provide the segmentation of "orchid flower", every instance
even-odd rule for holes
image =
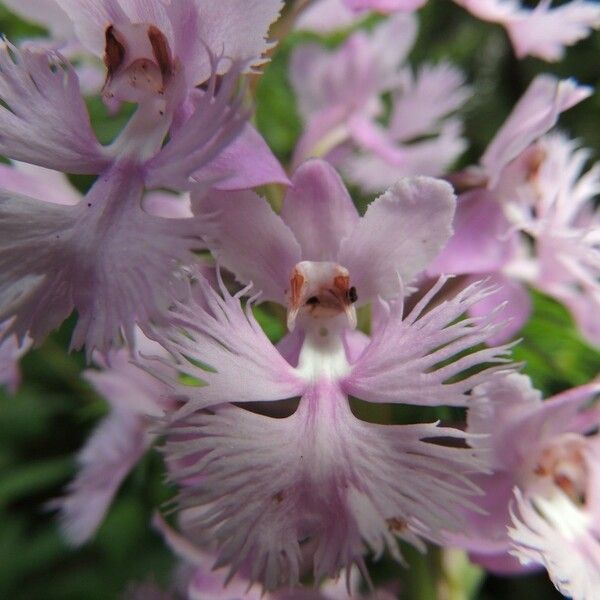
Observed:
[[[267,600],[345,600],[375,598],[382,600],[391,600],[395,597],[384,590],[377,590],[376,595],[364,595],[359,592],[361,576],[356,568],[334,580],[330,580],[322,584],[318,589],[310,590],[288,589],[266,594],[246,576],[240,573],[228,580],[226,569],[213,569],[216,555],[208,549],[199,548],[167,524],[158,514],[154,520],[154,525],[174,553],[182,562],[176,577],[175,586],[179,594],[170,598],[190,600],[259,600],[263,598]]]
[[[99,526],[122,482],[129,473],[151,446],[155,438],[156,420],[177,407],[177,402],[171,396],[167,387],[158,383],[155,378],[133,365],[129,351],[124,348],[110,351],[107,358],[95,353],[94,358],[99,368],[85,370],[84,376],[101,396],[110,403],[110,412],[99,424],[77,457],[79,472],[67,488],[64,496],[49,503],[48,508],[59,510],[59,518],[64,536],[71,545],[78,546],[89,540]],[[165,355],[164,349],[147,338],[139,330],[135,332],[138,352],[154,356]]]
[[[459,119],[447,117],[459,108],[469,96],[462,74],[448,63],[424,66],[415,74],[404,63],[416,36],[416,20],[410,15],[397,15],[377,26],[371,33],[358,31],[349,36],[341,47],[332,52],[316,44],[300,45],[292,54],[290,78],[298,99],[299,110],[307,128],[297,145],[294,161],[296,165],[309,156],[322,156],[339,166],[347,177],[369,191],[380,191],[387,188],[399,177],[405,175],[438,175],[460,155],[465,147]],[[377,120],[385,115],[381,94],[392,93],[392,107],[388,125],[384,126]],[[427,140],[413,141],[427,135]]]
[[[518,0],[453,0],[481,20],[502,24],[506,29],[518,58],[533,56],[549,61],[557,61],[563,57],[565,47],[572,45],[588,36],[593,29],[600,27],[600,7],[595,0],[574,0],[551,7],[552,0],[541,0],[532,8],[525,8]],[[361,12],[371,10],[386,13],[415,11],[423,6],[427,0],[345,0],[347,8]]]
[[[487,276],[499,286],[499,291],[486,302],[472,308],[472,315],[485,314],[500,301],[507,301],[507,313],[512,319],[492,342],[504,341],[516,333],[527,319],[530,311],[529,294],[522,284],[528,283],[564,302],[571,308],[586,337],[595,342],[597,329],[591,316],[598,301],[597,273],[600,265],[596,237],[597,225],[592,202],[599,189],[597,166],[579,179],[587,154],[562,136],[543,136],[555,124],[560,113],[586,98],[590,93],[589,88],[575,85],[571,80],[559,81],[549,76],[539,76],[532,83],[483,155],[480,166],[469,169],[453,178],[458,186],[472,187],[459,197],[454,237],[428,271],[434,277],[444,272],[468,275],[467,282]]]
[[[299,14],[296,19],[294,25],[296,29],[301,30],[312,31],[321,34],[327,34],[331,32],[352,26],[359,18],[354,11],[347,7],[345,0],[318,0],[307,5]]]
[[[593,29],[600,27],[600,7],[595,0],[573,0],[551,7],[552,0],[541,0],[532,8],[525,8],[517,0],[454,0],[479,19],[503,25],[509,36],[517,57],[534,56],[547,61],[558,61],[563,57],[565,48],[587,37]]]
[[[600,480],[597,467],[600,449],[597,430],[600,419],[596,406],[590,404],[600,392],[600,384],[593,383],[572,389],[544,401],[526,376],[511,374],[502,382],[483,385],[476,389],[468,417],[468,433],[491,435],[493,474],[479,476],[476,483],[486,492],[480,503],[487,515],[470,513],[468,526],[462,534],[451,538],[453,543],[469,549],[474,559],[495,572],[512,572],[518,570],[517,558],[525,567],[544,566],[558,589],[573,600],[591,600],[596,597],[600,578],[600,533],[598,523]]]
[[[341,569],[361,563],[368,549],[378,556],[386,549],[401,562],[396,536],[422,548],[422,539],[439,540],[439,531],[456,523],[456,508],[470,502],[469,475],[485,467],[484,454],[436,442],[441,438],[464,440],[461,430],[429,424],[389,426],[366,423],[351,413],[348,396],[375,403],[405,403],[428,406],[466,406],[472,388],[507,368],[507,347],[481,349],[459,356],[488,338],[495,330],[482,319],[456,321],[469,306],[487,294],[478,284],[436,307],[429,304],[444,283],[444,278],[404,317],[400,281],[409,282],[428,264],[449,235],[455,199],[447,183],[425,177],[402,180],[373,203],[361,220],[336,172],[326,162],[314,160],[303,165],[295,175],[279,217],[252,192],[230,192],[201,205],[215,237],[208,236],[218,261],[269,298],[287,305],[287,328],[300,333],[296,357],[287,359],[271,344],[239,297],[198,286],[204,293],[204,306],[180,303],[172,310],[170,329],[155,328],[154,334],[176,361],[168,361],[180,372],[206,384],[199,387],[181,386],[177,377],[163,379],[186,404],[170,417],[165,450],[171,479],[182,486],[178,505],[194,511],[190,531],[197,544],[215,543],[218,547],[218,566],[228,564],[233,573],[242,567],[268,590],[298,583],[302,549],[311,549],[315,578],[336,577]],[[371,339],[349,337],[356,324],[356,305],[380,298],[396,298],[382,305],[385,316]],[[274,418],[242,408],[240,403],[269,403],[301,397],[296,410],[288,418]]]
[[[73,25],[67,14],[61,9],[56,0],[5,0],[4,4],[9,10],[25,20],[33,23],[47,30],[49,37],[28,39],[20,41],[20,45],[36,46],[59,51],[65,57],[74,64],[82,91],[86,95],[91,95],[96,93],[102,88],[103,80],[102,63],[89,54],[76,37]]]
[[[249,68],[259,64],[265,47],[264,29],[278,14],[279,2],[261,3],[251,15],[256,19],[231,20],[231,13],[238,6],[187,0],[177,3],[99,2],[61,0],[58,5],[69,14],[80,40],[90,51],[103,53],[108,72],[103,94],[108,101],[137,103],[138,109],[111,146],[101,147],[93,133],[72,66],[57,52],[15,48],[4,42],[0,50],[0,99],[0,151],[8,157],[63,172],[99,174],[95,184],[79,203],[67,206],[2,191],[0,200],[0,321],[11,320],[9,330],[21,339],[28,333],[37,344],[75,309],[80,316],[71,341],[74,349],[85,345],[89,357],[95,348],[103,352],[119,344],[122,334],[131,344],[135,325],[159,320],[180,290],[180,269],[195,262],[194,251],[202,247],[196,218],[164,219],[146,213],[140,202],[145,189],[168,188],[181,192],[197,186],[245,187],[287,178],[257,132],[249,127],[230,100],[242,59]],[[231,37],[230,56],[217,60],[209,47],[225,43],[220,35]],[[216,73],[224,73],[217,90]],[[196,87],[210,78],[204,89]]]
[[[110,413],[98,426],[78,455],[79,473],[69,485],[64,496],[49,503],[49,508],[59,510],[59,518],[63,535],[71,545],[80,545],[88,541],[102,521],[121,483],[156,440],[157,420],[180,406],[178,400],[172,396],[171,390],[156,380],[155,374],[151,375],[135,366],[129,348],[112,349],[106,356],[95,352],[93,358],[97,368],[84,371],[83,376],[110,406]],[[182,213],[181,200],[163,192],[157,192],[145,198],[145,206],[155,214],[159,214],[165,218],[178,218]],[[146,337],[140,329],[135,330],[135,348],[141,356],[163,357],[167,354],[160,345]],[[214,268],[205,263],[197,263],[194,273],[201,274],[204,280],[216,284]],[[163,367],[158,372],[164,374],[175,375],[175,369]]]

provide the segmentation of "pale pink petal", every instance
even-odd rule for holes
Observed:
[[[240,72],[233,66],[228,73],[221,78],[218,90],[216,84],[216,73],[213,72],[207,91],[200,96],[196,96],[196,101],[189,117],[182,125],[172,132],[167,143],[145,164],[145,182],[148,187],[155,188],[163,187],[186,191],[194,187],[207,188],[235,175],[233,166],[230,172],[224,173],[222,161],[217,163],[217,169],[213,170],[207,168],[241,135],[246,126],[246,115],[239,111],[239,99],[232,101]]]
[[[528,290],[521,283],[501,274],[491,274],[485,279],[488,285],[497,287],[497,291],[473,305],[469,309],[469,315],[482,318],[491,314],[501,303],[506,303],[503,309],[494,314],[494,320],[498,326],[497,332],[486,340],[486,344],[493,345],[501,344],[515,337],[525,324],[530,316],[532,309],[531,299]]]
[[[519,2],[503,0],[454,0],[481,19],[502,24],[507,30],[518,58],[530,55],[549,61],[557,61],[563,57],[565,47],[570,46],[589,35],[591,30],[600,26],[600,8],[596,1],[574,0],[551,8],[551,0],[541,0],[533,9],[523,8]]]
[[[510,559],[508,552],[511,547],[511,541],[508,535],[507,524],[510,519],[509,507],[513,497],[514,475],[510,472],[499,470],[489,475],[482,475],[472,478],[473,483],[484,493],[476,499],[479,511],[466,510],[463,516],[465,525],[462,530],[456,533],[450,533],[445,536],[445,545],[456,547],[475,553],[484,559],[493,560],[504,558],[509,562],[517,562]]]
[[[294,170],[307,159],[314,157],[323,158],[336,165],[335,151],[349,140],[350,133],[345,123],[346,113],[345,107],[335,104],[330,107],[319,111],[308,121],[306,126],[296,145],[290,169]]]
[[[170,389],[157,378],[176,375],[175,369],[164,364],[156,365],[154,375],[146,372],[133,363],[132,352],[130,348],[122,348],[108,353],[106,357],[96,353],[93,361],[101,368],[84,370],[83,376],[111,406],[113,410],[132,413],[142,416],[161,417],[176,406]],[[165,357],[167,353],[163,347],[146,337],[139,329],[135,331],[135,351],[143,356],[152,357]]]
[[[9,335],[4,338],[4,332],[7,328],[7,324],[0,324],[0,387],[4,386],[10,393],[15,393],[21,381],[21,375],[19,367],[19,360],[29,349],[31,345],[31,340],[25,339],[20,344],[15,335]]]
[[[358,292],[359,302],[370,302],[378,297],[389,298],[397,296],[400,292],[398,278],[406,285],[431,262],[452,234],[451,223],[455,207],[455,198],[450,185],[443,181],[424,177],[401,179],[388,191],[370,204],[365,215],[351,234],[342,241],[338,262],[348,269]]]
[[[177,370],[206,385],[195,387],[180,384],[176,377],[164,377],[165,381],[175,389],[178,396],[188,398],[189,402],[180,412],[187,412],[233,400],[237,402],[270,401],[284,399],[299,395],[305,385],[290,364],[286,362],[266,336],[252,314],[250,305],[244,309],[237,296],[231,296],[222,285],[223,298],[205,281],[198,281],[197,294],[202,295],[206,309],[193,299],[177,305],[171,312],[169,319],[172,327],[163,329],[155,328],[154,335],[177,360]],[[147,367],[152,370],[152,360]]]
[[[491,441],[495,454],[494,467],[500,470],[510,469],[519,459],[512,454],[515,448],[507,443],[508,439],[503,436],[514,425],[515,419],[520,419],[541,408],[542,402],[542,394],[533,385],[529,377],[519,373],[512,373],[507,376],[491,383],[485,383],[477,387],[474,394],[476,400],[469,409],[467,419],[467,432],[482,435],[481,443],[489,446]],[[490,441],[489,435],[494,435]]]
[[[483,274],[497,271],[513,257],[518,233],[511,231],[511,225],[507,219],[500,203],[494,195],[485,189],[481,188],[463,194],[458,197],[454,225],[454,233],[450,240],[427,271],[429,275],[470,273]]]
[[[139,416],[127,411],[115,410],[100,423],[78,456],[79,472],[75,479],[68,486],[66,495],[52,502],[49,506],[60,510],[61,529],[71,545],[81,545],[91,537],[103,519],[114,496],[123,480],[149,446],[150,440],[144,424]]]
[[[600,387],[596,382],[572,388],[542,402],[540,392],[535,390],[526,376],[515,374],[511,374],[499,381],[482,385],[475,390],[477,400],[468,413],[469,433],[491,434],[490,444],[493,452],[493,464],[496,469],[518,473],[523,465],[545,441],[566,432],[585,433],[593,431],[597,423],[598,413],[593,410],[584,410],[598,393]]]
[[[573,0],[565,4],[550,8],[550,2],[540,2],[533,10],[529,11],[506,25],[517,56],[521,58],[528,55],[535,56],[548,61],[557,61],[563,58],[565,47],[571,46],[590,35],[592,29],[600,28],[600,7],[596,1]]]
[[[245,63],[254,70],[267,61],[265,54],[274,44],[267,41],[270,26],[277,20],[283,5],[282,0],[220,0],[216,2],[208,0],[195,0],[198,13],[199,38],[209,47],[214,54],[223,56],[234,61]],[[210,74],[210,64],[205,59],[203,64],[198,60],[192,81],[199,82],[206,80]]]
[[[194,199],[194,211],[200,221],[204,239],[220,264],[233,272],[238,280],[244,284],[252,282],[255,290],[262,292],[261,299],[277,301],[282,304],[286,303],[285,293],[288,288],[292,269],[301,259],[301,249],[292,232],[264,199],[250,191],[224,192],[213,191],[204,196]]]
[[[12,166],[0,164],[0,189],[14,194],[25,195],[37,199],[58,204],[73,205],[79,202],[82,196],[63,173],[24,163],[15,162]]]
[[[350,364],[352,364],[356,362],[370,343],[370,337],[358,330],[348,330],[344,338],[344,344],[346,355]]]
[[[555,515],[565,523],[558,523],[547,520],[517,487],[515,493],[516,506],[512,514],[512,525],[509,529],[509,533],[516,547],[511,553],[525,565],[540,564],[546,568],[551,579],[561,593],[575,600],[593,600],[600,588],[600,541],[587,522],[585,516],[576,513],[577,509],[566,503],[562,506],[563,512]]]
[[[143,197],[142,204],[143,210],[151,215],[164,218],[188,218],[193,217],[190,194],[176,194],[164,191],[152,191],[147,193]]]
[[[390,74],[388,69],[373,68],[373,54],[370,47],[370,40],[365,32],[359,31],[349,37],[341,47],[332,53],[315,44],[303,45],[294,51],[291,59],[290,74],[291,82],[298,98],[298,104],[301,116],[308,121],[318,110],[341,108],[346,115],[372,108],[373,101],[389,84]]]
[[[102,520],[122,481],[150,446],[154,438],[151,432],[155,427],[149,417],[162,417],[176,406],[168,387],[157,380],[158,376],[176,375],[175,368],[163,364],[157,365],[152,376],[132,363],[131,350],[126,348],[109,352],[106,357],[95,353],[94,359],[99,368],[84,371],[83,376],[110,405],[112,411],[100,424],[78,456],[80,472],[68,488],[65,497],[55,500],[52,504],[61,511],[60,517],[64,533],[70,542],[77,545],[83,543],[91,536]],[[138,329],[135,335],[136,350],[143,354],[164,357],[166,350],[143,335]]]
[[[0,320],[16,317],[10,327],[21,337],[28,332],[38,344],[76,308],[79,316],[71,344],[77,349],[86,344],[88,355],[96,348],[104,352],[124,335],[132,340],[134,324],[161,318],[175,296],[181,293],[179,268],[197,262],[192,250],[203,247],[199,240],[198,225],[195,219],[162,219],[143,212],[140,206],[143,185],[137,172],[129,167],[117,167],[99,179],[84,199],[76,206],[65,206],[5,194],[0,200]]]
[[[517,0],[453,0],[458,4],[463,7],[477,17],[485,21],[500,22],[508,20],[519,11],[520,6]]]
[[[18,50],[4,41],[0,46],[0,67],[3,76],[0,80],[0,96],[2,103],[0,110],[0,152],[10,158],[37,164],[41,166],[71,173],[97,173],[109,164],[108,154],[99,144],[92,130],[85,105],[80,93],[77,76],[73,68],[56,52]]]
[[[418,29],[417,19],[411,14],[396,14],[385,20],[372,30],[369,36],[369,52],[372,62],[372,67],[379,74],[381,89],[389,89],[398,83],[398,70],[405,61],[416,40]]]
[[[390,164],[390,169],[394,169],[398,173],[403,166],[406,159],[406,153],[405,149],[397,144],[386,127],[371,119],[360,115],[355,115],[348,120],[348,130],[354,142],[361,151],[374,154],[378,157]],[[397,173],[396,178],[400,177]]]
[[[441,279],[403,320],[403,305],[399,300],[390,306],[387,322],[380,324],[370,343],[353,366],[350,374],[344,381],[344,389],[348,394],[370,402],[387,402],[426,405],[466,406],[469,402],[471,390],[503,368],[510,360],[507,355],[508,346],[482,349],[460,357],[460,353],[485,341],[497,332],[497,325],[489,323],[489,319],[467,319],[456,321],[466,310],[489,294],[491,290],[472,285],[451,300],[447,300],[425,312],[425,308],[445,281]],[[475,366],[488,364],[488,368],[473,374],[468,371]]]
[[[394,94],[390,130],[391,134],[394,139],[402,141],[430,133],[439,128],[440,123],[446,116],[462,107],[471,94],[471,90],[465,85],[465,78],[462,72],[450,63],[442,62],[435,65],[423,65],[414,77],[410,71],[404,71],[401,92]]]
[[[529,145],[548,131],[555,125],[560,114],[586,98],[593,92],[590,87],[580,86],[572,79],[561,80],[549,75],[538,75],[530,85],[500,129],[481,158],[481,163],[486,170],[490,180],[489,187],[495,186],[504,167],[526,149]]]
[[[289,74],[290,80],[296,94],[298,109],[303,119],[307,121],[313,116],[315,112],[337,103],[334,86],[327,83],[329,75],[329,63],[337,66],[337,62],[328,51],[319,44],[312,43],[301,45],[293,51],[290,60]]]
[[[293,175],[291,186],[284,199],[280,217],[293,233],[300,246],[303,260],[320,261],[336,261],[339,252],[341,241],[351,233],[360,221],[360,217],[344,184],[334,168],[325,161],[312,159],[302,164]]]
[[[305,339],[305,332],[300,328],[295,328],[293,332],[286,334],[276,345],[277,350],[288,363],[293,367],[297,367],[301,350]]]
[[[302,10],[295,22],[295,29],[302,30],[313,31],[320,34],[326,34],[341,29],[348,28],[360,18],[347,7],[344,0],[315,0]]]
[[[182,484],[179,500],[181,507],[193,507],[193,520],[188,522],[198,543],[217,542],[219,549],[218,565],[229,564],[233,573],[243,566],[269,590],[299,580],[301,541],[314,545],[314,575],[317,580],[325,576],[336,577],[341,569],[361,561],[366,547],[377,557],[387,548],[397,560],[401,560],[396,536],[420,547],[420,536],[436,539],[440,528],[457,526],[456,513],[474,491],[466,476],[480,468],[471,449],[438,445],[432,438],[462,438],[460,431],[427,425],[386,426],[363,423],[353,416],[347,400],[334,383],[323,381],[306,389],[297,411],[289,418],[273,419],[229,405],[215,408],[213,414],[197,413],[172,426],[166,447],[172,480]]]
[[[186,570],[190,573],[185,583],[186,595],[186,600],[260,600],[264,597],[262,589],[240,574],[228,579],[227,569],[212,569],[217,557],[214,553],[196,546],[168,525],[158,514],[153,521],[154,526],[159,531],[173,552],[191,568]]]
[[[68,40],[74,37],[73,25],[65,12],[59,6],[56,0],[5,0],[4,3],[10,11],[18,15],[25,20],[36,24],[47,29],[53,37],[58,40]]]
[[[398,70],[416,38],[416,22],[411,16],[398,15],[381,23],[369,33],[361,31],[353,33],[339,49],[330,52],[316,44],[304,44],[293,51],[290,67],[290,78],[298,99],[299,109],[303,118],[308,121],[319,110],[342,106],[347,114],[358,113],[372,114],[378,107],[377,95],[398,85]]]
[[[411,12],[416,10],[423,6],[428,0],[345,0],[347,6],[354,10],[371,10],[385,13],[389,13],[397,11],[402,11]]]
[[[366,153],[354,155],[342,160],[340,167],[345,177],[359,185],[366,193],[379,192],[395,184],[400,177],[420,175],[431,176],[440,176],[446,173],[448,168],[462,153],[466,148],[466,141],[462,136],[462,124],[457,120],[449,120],[443,124],[439,134],[430,139],[397,146],[397,151],[401,159],[394,162],[387,161],[379,155]]]
[[[599,294],[579,293],[575,290],[571,293],[554,293],[553,295],[567,306],[571,313],[583,337],[591,344],[595,346],[600,346],[600,323],[598,317],[598,308],[600,301]]]
[[[518,202],[508,203],[508,208],[516,213],[519,226],[535,239],[535,270],[529,274],[529,282],[560,301],[569,308],[584,336],[596,345],[599,338],[597,312],[600,302],[600,287],[597,282],[600,271],[600,249],[599,220],[595,201],[600,189],[600,164],[593,165],[588,171],[583,172],[590,159],[588,150],[578,148],[577,140],[570,140],[561,134],[550,134],[539,140],[533,149],[544,158],[539,167],[530,178],[529,186]]]
[[[208,164],[191,176],[195,179],[216,181],[215,188],[223,190],[247,189],[271,183],[289,184],[289,180],[280,163],[275,157],[263,138],[252,125],[246,124],[238,136],[229,144]]]
[[[306,124],[305,131],[296,148],[293,164],[297,165],[303,160],[311,156],[330,157],[330,153],[354,136],[359,144],[374,145],[395,155],[392,142],[385,143],[385,138],[372,122],[383,110],[380,94],[399,86],[399,69],[414,41],[416,34],[416,21],[410,15],[397,15],[381,23],[370,32],[358,31],[352,34],[342,46],[331,53],[317,44],[305,44],[295,49],[291,57],[290,79],[298,100],[299,111]]]

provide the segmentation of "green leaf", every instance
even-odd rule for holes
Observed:
[[[61,457],[25,463],[0,472],[0,509],[4,508],[8,503],[55,486],[66,480],[73,471],[73,460],[69,457]]]

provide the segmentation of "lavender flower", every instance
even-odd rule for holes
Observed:
[[[600,419],[596,406],[590,404],[600,391],[600,384],[594,383],[575,388],[542,402],[540,394],[526,376],[511,374],[501,383],[485,384],[476,389],[473,405],[469,410],[469,433],[491,435],[492,456],[494,473],[478,477],[477,484],[486,492],[481,502],[488,515],[471,514],[464,536],[454,536],[453,542],[471,550],[477,560],[494,571],[509,572],[517,569],[516,556],[526,566],[543,565],[557,587],[563,594],[576,600],[590,600],[595,597],[600,579],[598,560],[600,553],[600,533],[597,526],[599,480],[597,467],[600,447],[597,430]]]
[[[522,58],[529,55],[548,61],[557,61],[563,57],[565,47],[572,45],[588,36],[592,29],[600,27],[600,8],[596,1],[575,0],[551,7],[552,0],[542,0],[533,8],[525,8],[516,0],[455,0],[455,2],[482,20],[502,24],[506,29],[518,58]],[[357,11],[372,10],[387,13],[398,11],[409,12],[420,8],[427,0],[345,0],[347,7]]]
[[[600,7],[595,1],[575,0],[551,7],[552,0],[542,0],[533,8],[526,8],[514,0],[454,0],[460,5],[482,20],[498,23],[504,26],[510,38],[517,57],[534,56],[547,61],[558,61],[563,57],[565,48],[572,45],[588,36],[592,29],[600,27]]]
[[[486,302],[472,308],[472,315],[485,314],[500,301],[507,300],[507,313],[512,319],[493,342],[507,340],[522,327],[530,312],[530,297],[521,282],[528,283],[566,303],[570,307],[584,334],[593,342],[597,341],[597,327],[592,317],[598,302],[598,224],[592,201],[600,186],[597,167],[580,176],[588,154],[561,135],[542,136],[555,124],[559,114],[587,97],[591,91],[568,80],[560,82],[550,76],[540,76],[532,83],[482,157],[481,167],[469,169],[454,178],[458,186],[473,187],[460,196],[455,224],[456,234],[428,271],[433,277],[443,272],[470,274],[468,282],[486,275],[501,289]]]
[[[265,593],[247,577],[242,572],[228,579],[226,569],[213,569],[216,556],[210,549],[203,549],[196,546],[168,525],[158,514],[154,520],[154,526],[163,536],[169,546],[182,562],[176,577],[176,586],[180,593],[179,597],[191,600],[229,600],[234,598],[242,600],[259,600],[263,597],[267,600],[346,600],[375,597],[381,600],[391,600],[394,596],[383,590],[377,590],[376,596],[360,594],[359,589],[361,578],[356,568],[334,580],[327,581],[315,590],[286,589],[271,593]],[[180,520],[185,520],[185,513]]]
[[[426,308],[445,281],[441,280],[405,318],[401,299],[383,305],[386,318],[373,337],[354,344],[347,335],[356,324],[355,304],[399,295],[399,276],[407,282],[426,266],[450,232],[454,200],[448,184],[428,178],[405,179],[374,202],[361,220],[337,175],[325,162],[312,161],[300,168],[278,218],[261,199],[251,194],[236,193],[213,200],[218,208],[213,215],[217,257],[243,279],[252,278],[268,297],[288,304],[288,327],[301,333],[297,356],[289,361],[269,342],[249,311],[222,287],[223,296],[203,285],[205,307],[179,304],[172,314],[172,328],[154,333],[176,360],[176,369],[207,385],[183,388],[174,377],[164,379],[187,403],[172,416],[166,448],[172,480],[181,485],[180,507],[193,509],[193,523],[187,523],[197,544],[218,544],[218,565],[230,565],[232,573],[243,567],[268,590],[298,583],[302,549],[310,549],[317,581],[358,563],[368,549],[378,557],[386,548],[400,561],[396,535],[422,548],[422,538],[439,540],[440,531],[455,524],[457,508],[470,502],[469,475],[483,468],[481,453],[437,443],[435,438],[465,440],[462,431],[435,425],[373,425],[360,420],[349,410],[348,395],[372,402],[465,406],[472,387],[491,378],[507,362],[506,347],[481,349],[461,357],[457,355],[485,340],[494,330],[482,320],[455,320],[487,292],[477,285],[436,307]],[[293,415],[279,420],[226,403],[271,402],[302,397]]]
[[[99,424],[77,457],[79,472],[69,485],[64,496],[49,503],[48,508],[59,510],[59,518],[64,536],[71,545],[81,545],[92,536],[102,521],[121,483],[150,447],[155,440],[156,420],[177,407],[177,403],[166,386],[158,384],[156,379],[132,364],[129,351],[125,348],[109,352],[108,360],[97,354],[93,355],[100,369],[88,369],[83,375],[110,405],[110,412]],[[140,353],[163,357],[166,351],[137,331],[135,340]],[[162,368],[163,374],[176,371]]]
[[[0,97],[5,105],[0,110],[0,151],[10,158],[69,173],[91,173],[100,175],[84,199],[71,207],[4,192],[0,204],[0,321],[11,319],[10,330],[21,339],[28,333],[37,344],[75,308],[80,316],[71,342],[74,349],[86,345],[89,357],[95,348],[104,351],[118,343],[122,334],[131,344],[135,324],[160,319],[180,290],[178,270],[196,261],[193,251],[203,247],[195,218],[163,219],[147,214],[140,205],[144,189],[164,187],[180,191],[207,184],[236,188],[287,178],[259,135],[245,124],[230,100],[240,62],[253,67],[260,62],[265,43],[256,23],[277,17],[279,1],[258,6],[255,21],[230,20],[237,3],[216,10],[207,2],[184,1],[176,3],[98,2],[66,1],[58,3],[72,18],[75,30],[89,50],[103,53],[108,72],[103,94],[108,100],[137,102],[138,109],[112,145],[101,147],[92,131],[73,68],[58,53],[29,49],[19,50],[5,43],[0,50]],[[231,57],[216,61],[208,48],[220,43],[220,35],[232,35]],[[196,88],[213,70],[206,90]],[[216,90],[216,72],[225,72],[220,87]]]
[[[396,15],[378,26],[370,33],[354,32],[338,50],[330,52],[315,44],[304,45],[295,50],[291,62],[291,80],[298,98],[299,110],[306,124],[306,130],[296,148],[294,161],[296,165],[309,156],[324,156],[339,166],[348,178],[370,191],[380,191],[390,186],[401,175],[439,175],[465,148],[460,120],[447,117],[462,105],[469,95],[462,74],[448,63],[423,66],[416,75],[404,63],[416,35],[416,21],[411,15]],[[388,126],[383,126],[377,120],[385,114],[381,96],[384,92],[392,92],[392,108]],[[415,138],[428,136],[433,139],[414,142]]]
[[[56,0],[5,0],[4,4],[11,11],[27,21],[34,23],[48,30],[49,37],[28,39],[21,42],[21,46],[44,48],[58,51],[70,61],[74,63],[82,92],[86,95],[96,94],[102,87],[104,77],[101,62],[87,52],[76,36],[73,25],[67,14],[61,9]]]

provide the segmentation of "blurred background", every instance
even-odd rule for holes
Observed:
[[[73,319],[22,360],[23,384],[14,396],[0,389],[0,598],[10,600],[108,600],[121,597],[131,582],[156,582],[167,585],[175,561],[158,536],[148,527],[153,511],[173,494],[163,482],[163,470],[158,452],[151,452],[127,479],[94,541],[80,549],[69,548],[61,538],[55,520],[44,504],[59,495],[74,473],[74,457],[108,407],[80,376],[85,366],[81,353],[66,353]],[[566,59],[556,65],[530,59],[517,62],[501,27],[480,22],[450,2],[431,0],[420,13],[420,35],[409,59],[417,66],[422,60],[451,59],[464,70],[476,92],[465,109],[466,136],[472,143],[457,168],[475,162],[531,79],[539,72],[552,72],[562,77],[573,76],[581,82],[596,85],[600,79],[600,32],[567,51]],[[409,570],[384,561],[373,567],[378,580],[401,577],[401,598],[425,600],[496,599],[535,600],[561,598],[544,575],[529,575],[510,579],[487,576],[469,565],[462,554],[430,551],[426,557],[406,548]],[[587,382],[600,373],[600,353],[584,344],[565,310],[554,301],[536,293],[534,317],[521,333],[523,341],[515,351],[515,359],[526,362],[524,370],[546,395]],[[282,21],[274,29],[275,37],[287,36],[274,52],[272,61],[252,87],[256,102],[256,123],[284,165],[289,160],[301,127],[286,72],[290,49],[311,35],[290,33],[291,11],[288,5]],[[560,127],[582,140],[583,145],[592,148],[595,161],[600,147],[600,92],[561,116]],[[111,118],[98,98],[88,102],[95,128],[102,142],[111,141],[129,115],[127,110]],[[0,30],[12,41],[41,34],[45,32],[15,18],[0,3]],[[284,329],[267,307],[259,315],[272,337],[278,337]],[[84,192],[92,181],[80,176],[72,181]],[[368,199],[356,195],[359,206]],[[334,37],[327,42],[335,45],[341,38]]]

